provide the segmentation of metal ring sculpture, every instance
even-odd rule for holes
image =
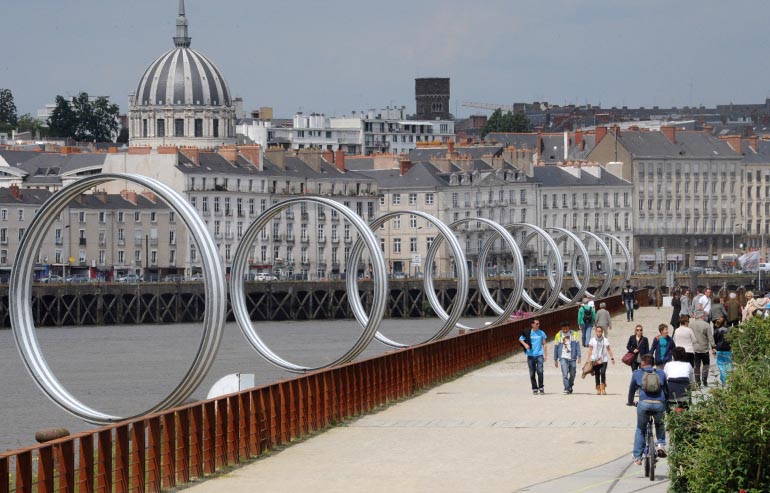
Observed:
[[[520,302],[524,288],[524,264],[521,252],[512,235],[501,225],[488,219],[480,218],[467,218],[452,223],[449,227],[453,229],[466,222],[477,221],[490,226],[494,233],[487,239],[479,253],[477,264],[477,282],[480,293],[485,301],[499,317],[493,321],[492,325],[508,320]],[[509,247],[514,257],[514,290],[509,298],[505,309],[501,308],[492,297],[487,284],[486,273],[486,260],[491,249],[498,237],[502,239]]]
[[[552,257],[555,264],[556,287],[552,288],[549,297],[542,305],[538,303],[524,290],[522,296],[526,303],[533,307],[537,313],[547,310],[554,306],[558,300],[563,280],[563,261],[557,245],[551,236],[543,229],[531,224],[525,223],[515,223],[505,228],[512,232],[518,229],[522,229],[532,231],[523,240],[519,246],[523,250],[535,236],[540,237],[553,253],[549,255],[548,260],[550,262]],[[550,264],[546,267],[550,271]]]
[[[604,297],[609,292],[613,278],[612,274],[613,262],[612,252],[606,243],[596,234],[589,231],[583,231],[580,233],[594,240],[603,251],[605,255],[606,263],[606,272],[604,281],[600,287],[596,292],[594,296],[599,297]]]
[[[269,208],[250,225],[236,251],[231,270],[230,290],[233,313],[240,328],[247,340],[258,353],[271,363],[290,372],[301,373],[334,366],[351,361],[365,349],[375,335],[384,315],[387,295],[387,281],[384,260],[376,236],[362,219],[350,209],[330,199],[318,197],[288,199]],[[347,276],[348,293],[354,315],[363,328],[361,335],[349,350],[331,363],[314,368],[294,364],[282,358],[272,351],[255,330],[248,312],[242,280],[250,249],[261,230],[284,210],[293,205],[301,203],[309,203],[322,205],[336,211],[352,223],[367,247],[372,261],[374,289],[371,316],[367,316],[360,303],[357,287],[351,291],[351,277],[355,280],[355,275]],[[355,272],[358,259],[351,254],[347,264],[347,272]]]
[[[389,339],[378,331],[387,304],[387,274],[378,239],[372,231],[397,215],[410,214],[422,217],[437,227],[439,234],[427,252],[424,282],[425,293],[435,312],[445,323],[427,342],[444,338],[454,327],[469,328],[457,323],[466,306],[469,286],[468,268],[460,243],[452,230],[465,223],[475,220],[492,228],[491,235],[480,250],[477,267],[479,289],[485,301],[499,316],[494,323],[505,321],[522,299],[539,312],[553,307],[560,299],[568,304],[583,295],[590,281],[591,273],[587,248],[579,236],[562,228],[549,228],[561,235],[555,240],[543,229],[531,224],[520,223],[504,226],[484,218],[467,218],[448,225],[422,211],[405,211],[386,214],[368,225],[349,208],[329,199],[318,197],[290,198],[269,208],[250,225],[236,251],[232,266],[230,283],[232,308],[240,328],[247,340],[262,357],[287,371],[300,373],[333,366],[350,361],[360,354],[374,338],[390,347],[403,348],[409,346]],[[341,356],[329,364],[315,368],[294,364],[275,354],[261,339],[250,320],[242,282],[250,249],[260,231],[284,210],[297,203],[311,203],[336,210],[355,227],[360,235],[346,263],[347,272],[355,272],[365,245],[369,252],[374,278],[374,292],[371,311],[368,315],[362,306],[355,274],[346,276],[346,286],[353,313],[363,330],[356,342]],[[178,214],[189,229],[203,260],[206,305],[201,339],[193,362],[175,388],[155,406],[128,419],[160,411],[181,404],[200,384],[211,367],[219,347],[224,327],[227,304],[224,270],[214,241],[208,233],[206,225],[186,199],[166,185],[152,178],[133,174],[103,174],[83,179],[54,194],[39,210],[21,242],[11,275],[9,290],[10,317],[15,341],[25,365],[37,384],[52,401],[75,416],[93,424],[106,424],[126,419],[92,409],[73,396],[58,380],[46,362],[36,336],[31,307],[32,272],[35,256],[55,219],[70,202],[93,187],[112,180],[126,180],[148,188],[162,199]],[[485,264],[491,248],[498,237],[510,247],[514,258],[515,288],[504,309],[497,305],[487,287]],[[536,236],[551,250],[546,263],[551,294],[541,306],[524,289],[524,264],[521,250]],[[444,310],[434,291],[432,266],[442,241],[447,241],[454,256],[458,290],[451,313]],[[586,261],[583,283],[576,274],[577,256],[571,258],[573,277],[580,291],[572,300],[561,292],[564,277],[563,260],[558,246],[568,238],[572,239],[576,248]],[[631,262],[629,251],[619,238],[603,233],[599,235],[583,230],[582,235],[595,241],[605,254],[609,268],[613,268],[611,248],[600,237],[619,243],[626,260],[625,280],[630,278]],[[613,276],[608,274],[596,295],[603,296],[609,291]],[[526,230],[521,244],[517,244],[513,231]]]
[[[590,257],[588,252],[582,241],[572,232],[563,228],[553,227],[546,230],[555,231],[561,235],[556,239],[557,246],[565,243],[568,238],[572,240],[575,246],[578,250],[584,261],[584,267],[583,282],[580,281],[580,276],[577,275],[577,255],[572,255],[570,262],[570,270],[573,281],[578,289],[575,295],[571,298],[561,292],[562,286],[559,287],[559,296],[562,301],[568,304],[572,304],[583,298],[588,287],[588,282],[591,276]],[[547,276],[549,284],[553,290],[556,286],[553,274],[549,272]],[[549,255],[548,265],[550,266],[551,260]]]
[[[433,257],[426,256],[424,272],[424,290],[432,308],[445,323],[433,336],[421,343],[434,341],[444,337],[455,327],[465,308],[469,285],[466,261],[459,242],[454,235],[451,228],[433,216],[423,212],[413,210],[409,211],[388,213],[370,223],[369,227],[374,231],[395,217],[408,214],[421,217],[437,227],[439,231],[439,236],[434,242],[447,238],[458,268],[458,284],[457,297],[451,315],[446,314],[434,292],[432,276],[432,269]],[[390,347],[397,348],[405,348],[410,346],[391,340],[377,330],[375,338],[380,342]],[[362,252],[362,243],[360,238],[352,248],[350,254],[350,261],[356,264]],[[366,317],[358,296],[348,296],[355,313],[360,312]],[[357,279],[353,276],[348,276],[346,280],[348,288],[348,293],[358,293]]]
[[[622,289],[626,281],[630,280],[632,273],[632,266],[631,255],[628,249],[624,243],[617,237],[613,235],[606,233],[599,233],[599,236],[603,237],[609,240],[608,245],[611,251],[611,243],[614,241],[620,248],[624,257],[625,261],[625,272],[623,276],[622,280],[620,284],[620,288]],[[612,267],[614,268],[614,264]]]
[[[208,372],[219,348],[224,327],[226,311],[226,293],[223,268],[215,244],[207,231],[206,226],[188,201],[168,186],[154,179],[135,174],[101,174],[78,181],[55,194],[45,202],[32,221],[20,244],[18,253],[11,273],[9,291],[11,325],[16,343],[26,367],[41,390],[55,403],[66,411],[87,422],[102,425],[129,419],[102,413],[84,404],[75,397],[60,383],[47,363],[36,336],[30,300],[32,284],[30,273],[34,266],[35,256],[55,219],[72,200],[93,187],[114,180],[126,180],[146,187],[165,201],[182,219],[190,231],[204,260],[203,265],[206,302],[201,340],[193,362],[177,386],[160,402],[135,417],[153,413],[179,405],[197,388]]]

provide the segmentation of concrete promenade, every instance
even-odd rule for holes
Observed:
[[[560,370],[553,366],[553,345],[549,343],[544,396],[532,396],[524,353],[473,372],[409,400],[335,428],[221,476],[189,486],[196,493],[221,492],[435,492],[665,492],[668,485],[667,460],[658,461],[657,480],[652,484],[630,458],[635,424],[635,409],[625,406],[631,370],[620,361],[635,323],[641,323],[648,339],[657,334],[657,325],[670,319],[671,309],[642,308],[636,312],[634,324],[625,322],[625,315],[614,317],[609,337],[617,362],[607,370],[607,396],[596,396],[593,377],[578,378],[573,395],[563,395]]]

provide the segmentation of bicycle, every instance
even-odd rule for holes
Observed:
[[[657,459],[658,460],[653,430],[654,424],[653,412],[647,412],[648,420],[645,437],[645,446],[643,450],[643,459],[644,463],[645,477],[649,477],[650,481],[654,481],[655,475],[655,470]]]

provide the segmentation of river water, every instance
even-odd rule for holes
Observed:
[[[130,416],[141,412],[158,402],[176,385],[191,363],[200,338],[202,324],[43,328],[37,330],[38,339],[49,365],[63,385],[79,400],[100,411],[121,416]],[[0,451],[20,448],[34,444],[34,433],[42,428],[63,427],[74,433],[93,427],[68,414],[45,397],[26,370],[20,357],[10,330],[0,330]],[[346,351],[360,335],[361,329],[355,321],[349,320],[302,322],[260,322],[255,325],[260,335],[274,352],[291,362],[306,366],[317,366],[331,361]],[[212,385],[223,376],[234,373],[252,373],[258,386],[295,376],[266,362],[249,346],[236,323],[228,323],[226,327],[221,346],[211,370],[192,398],[204,399]],[[384,320],[379,330],[386,336],[401,343],[412,344],[423,341],[439,329],[442,323],[437,319]],[[374,340],[358,359],[365,358],[393,350]],[[486,319],[467,319],[462,322],[473,327],[483,327]]]

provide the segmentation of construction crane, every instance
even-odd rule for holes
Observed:
[[[514,109],[512,105],[493,104],[472,102],[465,102],[461,105],[464,107],[483,109],[493,111],[497,110],[513,112]]]

